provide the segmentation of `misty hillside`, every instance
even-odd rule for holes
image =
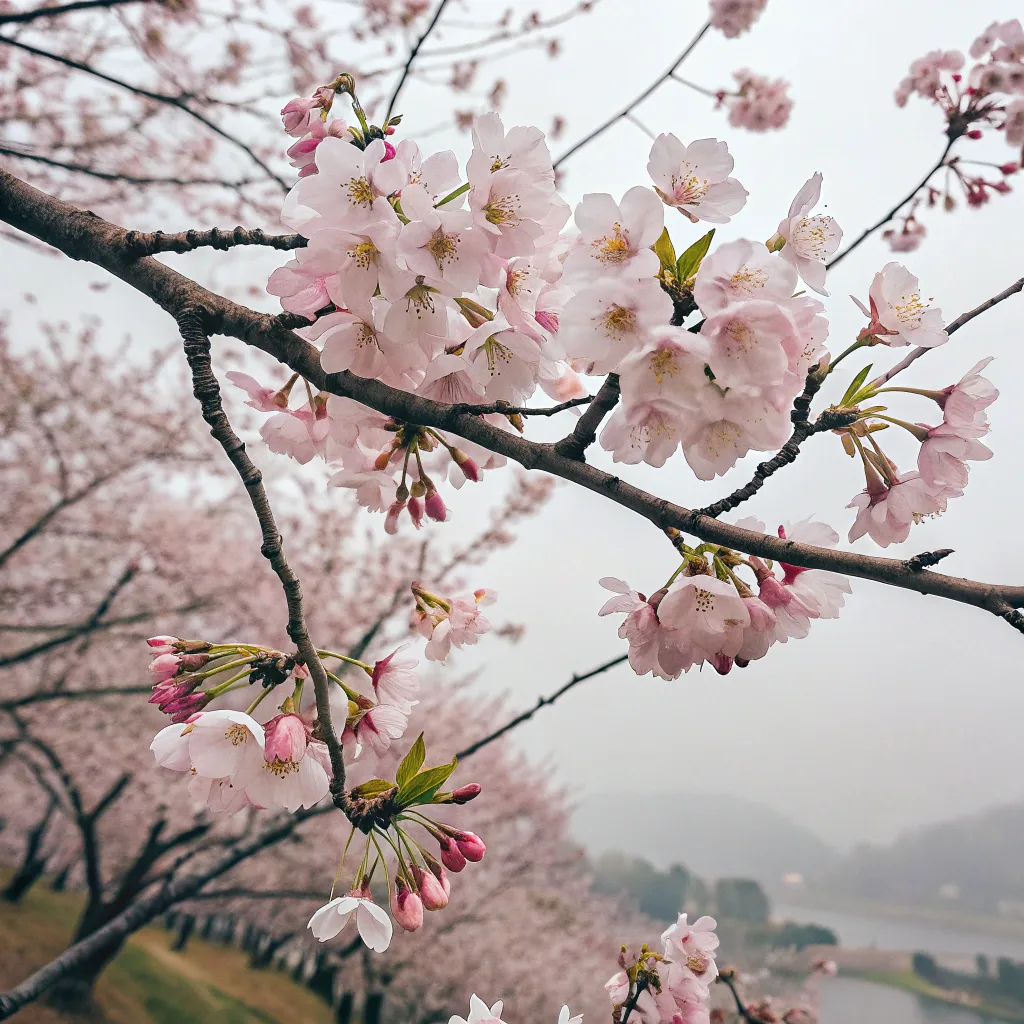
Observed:
[[[994,807],[970,816],[908,831],[887,847],[860,846],[838,864],[813,880],[813,889],[824,895],[846,896],[901,904],[939,906],[986,914],[1000,913],[1018,915],[1024,911],[1024,802]]]
[[[798,872],[806,876],[823,875],[839,863],[841,855],[815,834],[763,805],[733,797],[678,793],[674,794],[601,794],[581,799],[573,815],[572,827],[575,838],[595,857],[610,849],[645,858],[661,869],[678,862],[702,877],[713,879],[729,876],[754,878],[770,889],[777,887],[785,873]]]

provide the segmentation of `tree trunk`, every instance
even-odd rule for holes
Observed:
[[[381,1024],[383,1011],[384,993],[371,993],[367,995],[364,1006],[363,1019],[363,1024]]]
[[[177,934],[171,948],[175,951],[180,951],[185,949],[196,923],[194,915],[182,915],[178,923]]]
[[[352,992],[344,992],[338,1004],[336,1015],[336,1024],[351,1024],[354,1005],[354,997]]]
[[[101,974],[121,950],[124,940],[119,940],[102,950],[59,980],[46,994],[45,1001],[48,1005],[84,1024],[105,1024],[107,1018],[95,1001],[95,984]]]
[[[66,890],[68,877],[72,866],[69,864],[62,867],[53,878],[50,883],[50,887],[53,892],[62,892]]]
[[[48,857],[41,852],[47,830],[56,807],[55,802],[51,800],[44,815],[32,830],[28,833],[25,851],[21,863],[0,896],[6,902],[15,903],[19,902],[44,872]]]

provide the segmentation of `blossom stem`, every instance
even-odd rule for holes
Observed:
[[[245,678],[249,675],[249,670],[247,669],[233,676],[224,682],[205,692],[212,698],[222,695],[234,684]]]
[[[708,89],[698,85],[673,72],[670,77],[677,82],[686,86],[702,94],[711,98],[718,99],[720,92]]]
[[[328,678],[340,686],[350,700],[355,700],[361,696],[358,692],[348,687],[340,677],[329,671],[327,672]]]
[[[203,672],[194,674],[188,673],[193,679],[204,679],[221,673],[230,669],[249,664],[254,660],[254,656],[250,656],[207,669]]]
[[[332,658],[337,659],[345,663],[354,665],[364,670],[367,674],[372,675],[373,671],[373,667],[354,658],[339,653],[326,650],[317,650],[317,654],[322,658]]]
[[[927,439],[928,431],[924,428],[907,422],[903,420],[876,412],[871,414],[873,418],[879,419],[901,427],[906,430],[914,436],[917,441],[922,442]]]
[[[276,687],[274,685],[261,690],[261,692],[246,710],[246,714],[251,715],[259,705]]]
[[[868,344],[864,341],[858,339],[833,360],[830,362],[828,370],[829,375],[834,370],[837,365],[849,355],[861,348],[865,347]]]
[[[444,197],[440,199],[434,204],[435,208],[439,208],[463,195],[470,189],[471,185],[467,182],[462,185]]]
[[[348,851],[356,830],[354,825],[352,825],[348,838],[344,847],[342,856],[339,862],[332,884],[330,892],[329,901],[333,899],[335,890],[346,860]]]

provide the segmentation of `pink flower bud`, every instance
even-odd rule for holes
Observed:
[[[557,333],[559,330],[559,315],[555,313],[546,311],[538,311],[533,315],[539,325],[550,333]]]
[[[276,760],[282,763],[299,762],[305,754],[310,734],[306,725],[297,714],[279,714],[264,725],[265,735],[264,758],[270,765]]]
[[[192,672],[207,665],[211,659],[209,655],[204,653],[180,654],[179,661],[179,672]]]
[[[396,127],[390,125],[384,129],[384,133],[389,136],[394,135],[396,131]]]
[[[433,911],[445,908],[449,901],[448,892],[436,876],[431,872],[424,871],[420,866],[414,865],[412,869],[416,886],[423,906],[427,911]],[[439,870],[443,873],[444,869],[439,866]]]
[[[983,132],[979,129],[972,129],[966,133],[966,137],[976,140],[983,138]]]
[[[385,162],[395,158],[396,154],[396,148],[389,142],[385,140],[384,142],[385,154],[381,161],[381,162]]]
[[[759,581],[759,598],[770,608],[783,607],[792,601],[793,595],[780,581],[773,576],[769,575]]]
[[[166,653],[158,656],[150,663],[149,668],[150,673],[158,681],[169,679],[176,675],[179,670],[179,658],[177,654]]]
[[[717,652],[709,658],[709,662],[718,674],[725,675],[731,671],[733,664],[733,658],[725,655],[720,652]]]
[[[451,453],[454,460],[462,471],[467,480],[474,482],[479,482],[481,478],[481,473],[475,461],[460,449],[454,448]]]
[[[423,501],[418,497],[410,497],[408,504],[409,514],[415,528],[421,529],[424,511]]]
[[[405,930],[411,932],[417,930],[422,927],[424,906],[419,896],[408,888],[403,879],[396,879],[395,889],[391,896],[390,904],[394,920]]]
[[[284,131],[291,136],[300,135],[305,132],[308,127],[313,108],[318,105],[317,97],[298,97],[289,101],[280,111]]]
[[[170,647],[180,642],[178,637],[164,635],[149,638],[146,642],[149,646],[155,648]]]
[[[479,836],[471,832],[455,831],[453,837],[460,851],[467,861],[478,862],[482,860],[486,850],[486,846]]]
[[[1013,162],[1009,162],[1000,166],[999,169],[1004,175],[1011,175],[1015,173],[1020,169],[1020,164]]]
[[[437,490],[431,490],[426,497],[425,504],[426,514],[435,521],[440,522],[444,522],[447,517],[447,510],[444,502]]]
[[[189,718],[208,704],[211,698],[203,690],[180,697],[160,709],[170,716],[172,723],[179,723],[186,722]]]
[[[476,798],[482,791],[482,787],[476,783],[463,786],[455,790],[451,794],[451,802],[457,804],[465,804]]]
[[[406,507],[406,502],[401,500],[396,500],[389,508],[386,516],[385,525],[385,532],[391,536],[397,533],[399,517]]]
[[[467,859],[461,850],[452,839],[445,837],[441,837],[439,841],[442,862],[447,869],[457,874],[462,871],[466,865]]]

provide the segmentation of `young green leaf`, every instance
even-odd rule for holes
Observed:
[[[873,364],[869,364],[861,370],[853,380],[840,402],[840,406],[845,407],[849,406],[854,397],[865,382]]]
[[[424,762],[426,753],[423,733],[421,733],[408,752],[397,769],[396,780],[400,788],[405,786],[420,770]]]
[[[652,247],[656,255],[658,255],[660,262],[667,270],[674,271],[676,263],[674,247],[667,229],[663,229],[662,233]]]
[[[352,789],[352,794],[361,797],[368,798],[376,796],[395,788],[395,783],[384,779],[372,779]]]
[[[449,764],[433,767],[421,772],[400,788],[397,798],[398,802],[401,806],[406,807],[416,804],[430,803],[434,795],[452,774],[457,766],[457,759],[453,758]]]
[[[683,284],[687,281],[697,272],[703,259],[709,250],[715,231],[714,227],[705,235],[699,239],[683,252],[676,265],[676,271],[679,282]]]

